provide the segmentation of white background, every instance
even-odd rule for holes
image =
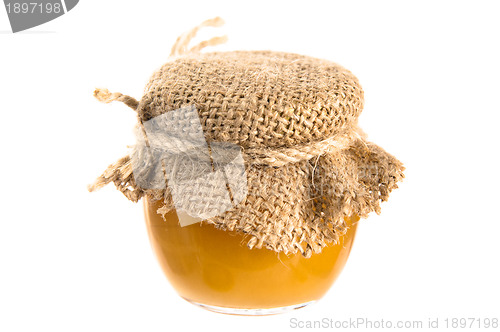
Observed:
[[[424,320],[439,318],[443,328],[445,318],[500,318],[499,255],[500,243],[498,152],[500,66],[498,6],[493,2],[310,1],[291,2],[143,1],[81,1],[71,12],[55,20],[22,33],[11,34],[5,10],[0,6],[0,108],[1,112],[0,287],[0,331],[180,331],[184,330],[253,331],[290,330],[292,317],[300,321],[328,319]],[[206,312],[180,299],[166,281],[152,253],[145,230],[141,205],[130,202],[111,186],[91,195],[85,188],[109,164],[127,152],[126,146],[133,143],[132,128],[136,121],[134,113],[123,104],[100,105],[92,96],[94,87],[103,87],[139,98],[151,73],[166,61],[175,37],[206,19],[220,15],[228,22],[223,28],[206,28],[197,41],[228,33],[229,42],[215,50],[262,49],[296,52],[332,60],[350,69],[359,78],[365,91],[366,106],[359,122],[372,140],[406,163],[406,179],[383,206],[381,215],[363,220],[349,262],[330,292],[316,305],[287,314],[268,317],[235,317]]]

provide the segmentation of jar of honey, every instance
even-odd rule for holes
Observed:
[[[192,303],[216,312],[253,315],[277,313],[301,307],[318,300],[327,292],[345,265],[354,240],[358,221],[372,212],[380,213],[380,203],[387,200],[390,193],[404,177],[402,163],[377,145],[368,141],[358,125],[358,118],[363,108],[363,91],[356,77],[348,70],[333,62],[302,55],[270,51],[243,51],[200,53],[203,47],[221,42],[225,38],[214,38],[188,49],[187,45],[200,27],[221,25],[219,18],[206,22],[180,37],[174,46],[170,60],[152,75],[141,100],[97,88],[94,96],[102,102],[121,101],[137,112],[136,143],[128,155],[111,164],[88,190],[93,191],[111,182],[132,202],[143,200],[147,229],[152,246],[167,278],[181,297]]]
[[[320,253],[308,258],[299,253],[287,255],[281,252],[276,252],[266,249],[250,249],[244,244],[245,240],[242,233],[218,230],[211,225],[197,223],[182,227],[179,223],[175,209],[168,212],[164,218],[156,211],[161,207],[161,203],[152,203],[146,198],[144,202],[145,218],[150,240],[160,265],[171,284],[180,296],[192,303],[213,311],[236,314],[272,314],[302,307],[319,300],[329,289],[345,265],[353,243],[359,217],[346,218],[347,231],[340,237],[338,243],[326,246]]]

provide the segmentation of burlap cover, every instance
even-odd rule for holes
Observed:
[[[139,129],[149,120],[171,111],[193,107],[198,113],[206,143],[227,142],[238,145],[243,153],[247,189],[247,193],[237,205],[221,214],[201,221],[224,230],[235,230],[247,234],[247,244],[251,249],[264,247],[278,252],[293,253],[300,252],[307,258],[334,241],[345,231],[344,217],[356,214],[363,218],[373,211],[380,213],[380,202],[387,200],[390,193],[404,176],[402,163],[378,146],[366,140],[366,135],[357,127],[357,120],[363,108],[363,91],[356,77],[349,71],[333,62],[295,54],[267,51],[246,51],[199,53],[200,48],[225,41],[224,37],[217,37],[194,47],[190,52],[186,50],[187,45],[200,27],[221,25],[220,18],[206,22],[180,37],[174,46],[170,60],[153,74],[140,101],[118,93],[111,94],[106,89],[96,90],[96,97],[105,103],[118,99],[137,111]],[[131,157],[126,156],[110,166],[88,189],[92,191],[111,182],[134,203],[147,194],[152,200],[163,200],[165,204],[159,213],[165,213],[174,208],[169,188],[152,189],[139,186],[134,176]]]

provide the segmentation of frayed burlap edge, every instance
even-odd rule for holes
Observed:
[[[204,220],[203,223],[211,224],[222,230],[239,231],[249,235],[247,244],[249,248],[267,248],[278,252],[291,253],[301,252],[305,257],[310,257],[312,253],[318,253],[329,243],[336,243],[339,236],[345,232],[344,219],[355,215],[365,219],[371,212],[381,213],[380,203],[387,200],[391,191],[399,186],[396,184],[404,178],[402,163],[375,144],[358,139],[347,149],[321,155],[315,158],[277,167],[261,165],[247,165],[246,171],[249,190],[247,197],[234,208],[219,216]],[[89,189],[93,191],[111,182],[130,200],[136,202],[147,195],[151,202],[162,201],[163,205],[157,212],[163,215],[175,208],[168,189],[156,190],[145,190],[137,186],[134,180],[130,156],[126,156],[110,166]],[[282,183],[289,183],[289,187],[284,187]],[[278,191],[281,195],[272,195]],[[261,207],[256,211],[255,206]],[[265,201],[267,205],[261,203]]]

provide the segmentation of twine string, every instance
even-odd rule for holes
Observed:
[[[172,48],[170,57],[179,56],[190,53],[195,53],[200,51],[204,48],[208,46],[214,46],[225,43],[227,40],[227,36],[223,36],[215,37],[205,41],[203,41],[188,50],[189,42],[195,37],[199,30],[205,27],[219,27],[225,24],[223,19],[219,17],[215,17],[215,18],[207,20],[178,37],[175,43]]]

